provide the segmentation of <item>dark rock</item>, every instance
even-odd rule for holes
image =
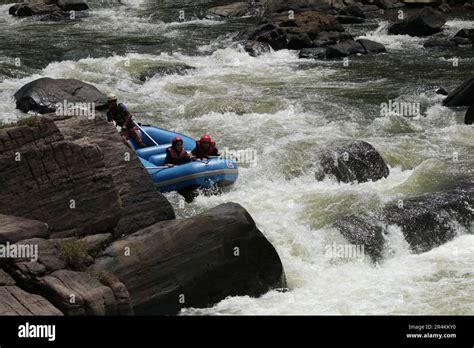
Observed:
[[[339,12],[339,15],[346,16],[357,17],[365,19],[367,17],[366,16],[363,11],[359,6],[355,5],[351,5],[343,9]]]
[[[458,224],[469,230],[474,220],[474,186],[471,184],[456,189],[443,192],[436,192],[409,199],[403,200],[403,206],[401,207],[397,204],[390,205],[384,209],[384,221],[389,224],[400,226],[406,239],[414,252],[426,252],[455,238],[458,233],[456,226]]]
[[[334,225],[340,232],[351,244],[364,246],[364,253],[370,256],[375,261],[381,258],[384,247],[383,227],[371,223],[368,219],[364,219],[356,216],[347,216],[336,221]]]
[[[242,33],[242,37],[246,39],[268,43],[274,50],[293,48],[294,49],[299,49],[307,47],[312,47],[312,40],[315,40],[319,33],[327,31],[335,31],[340,32],[344,31],[342,25],[332,16],[313,11],[306,11],[299,13],[295,13],[294,19],[289,19],[287,15],[272,17],[265,22]]]
[[[375,0],[374,3],[377,6],[382,9],[387,10],[393,8],[394,3],[390,0]]]
[[[243,43],[243,48],[250,56],[255,57],[259,56],[266,53],[270,53],[272,50],[271,46],[267,43],[255,41],[248,40]]]
[[[118,193],[112,176],[106,171],[102,152],[96,144],[78,144],[62,140],[62,136],[52,120],[42,117],[34,125],[17,127],[0,130],[0,190],[4,198],[0,201],[0,213],[43,221],[49,225],[52,235],[84,235],[105,232],[114,228],[120,216],[120,205]]]
[[[466,2],[465,4],[464,2],[463,9],[466,11],[474,11],[474,5]]]
[[[106,271],[118,277],[127,287],[131,297],[135,314],[141,315],[176,314],[182,307],[204,307],[214,304],[228,296],[259,296],[271,289],[285,286],[283,268],[277,252],[255,225],[254,221],[245,209],[234,203],[226,203],[197,216],[185,219],[161,222],[139,231],[110,245],[96,261],[89,271],[96,272]]]
[[[358,53],[365,54],[365,50],[363,46],[358,42],[353,40],[348,40],[334,45],[328,46],[326,53],[326,58],[330,59],[334,58],[345,57]]]
[[[322,59],[326,58],[326,48],[318,47],[314,48],[305,48],[300,51],[299,58],[314,59]]]
[[[36,3],[31,3],[29,4],[22,4],[14,8],[9,10],[9,13],[19,17],[34,16],[48,14],[60,11],[61,10],[58,6],[54,4]]]
[[[454,37],[455,38],[463,38],[467,39],[472,43],[474,43],[474,29],[462,29],[456,33]]]
[[[435,92],[436,94],[445,95],[447,96],[449,94],[443,87],[440,87],[436,88]]]
[[[0,316],[61,316],[64,314],[44,298],[38,295],[28,293],[16,286],[0,286]]]
[[[470,106],[469,106],[466,112],[464,122],[466,125],[470,125],[474,123],[474,104]]]
[[[470,184],[462,184],[457,188],[442,192],[429,193],[424,195],[403,200],[402,203],[390,204],[374,216],[367,216],[359,217],[349,216],[337,220],[334,224],[348,241],[354,244],[362,244],[374,260],[380,258],[384,247],[383,235],[387,232],[388,226],[395,225],[400,228],[412,251],[416,253],[426,252],[455,238],[460,232],[457,228],[462,227],[469,231],[472,227],[474,219],[474,185]]]
[[[375,54],[382,53],[386,52],[386,49],[384,45],[380,43],[365,39],[358,39],[357,42],[358,42],[362,45],[365,50],[366,54]]]
[[[105,107],[107,103],[105,94],[101,93],[98,89],[91,85],[78,80],[70,79],[63,79],[41,78],[25,85],[17,91],[14,95],[16,102],[16,107],[25,113],[29,111],[36,111],[42,114],[46,113],[53,112],[57,109],[57,104],[72,103],[88,103],[95,106],[96,109]]]
[[[436,38],[431,38],[424,42],[423,47],[427,48],[438,47],[452,47],[456,46],[456,42],[452,41],[452,40]]]
[[[21,217],[11,216],[0,214],[0,244],[8,242],[15,243],[21,240],[25,239],[36,238],[34,237],[43,238],[49,238],[49,232],[47,224],[40,221],[26,219]]]
[[[315,36],[315,37],[312,43],[312,47],[321,47],[330,45],[335,44],[339,42],[349,40],[353,40],[353,38],[351,34],[344,32],[327,31],[319,33]]]
[[[139,76],[140,81],[144,82],[148,79],[153,77],[157,75],[161,76],[177,74],[178,75],[184,75],[190,71],[195,69],[195,68],[186,64],[182,63],[174,63],[170,64],[164,64],[156,66],[151,66],[145,69]]]
[[[446,3],[442,3],[438,8],[439,11],[444,12],[450,12],[452,9],[450,5]]]
[[[471,45],[472,43],[472,41],[470,39],[461,37],[455,37],[450,40],[456,43],[455,44],[462,46],[463,45]]]
[[[80,11],[87,10],[90,8],[89,7],[85,1],[81,0],[57,0],[57,5],[64,11]]]
[[[236,2],[231,4],[219,6],[211,8],[207,11],[207,18],[222,17],[238,17],[247,15],[250,13],[251,7],[249,3],[245,2]]]
[[[473,104],[474,98],[474,76],[472,76],[467,79],[457,88],[453,91],[444,99],[443,104],[445,106],[469,106]]]
[[[364,23],[365,21],[365,19],[359,17],[349,16],[338,15],[334,18],[342,24],[357,24]]]
[[[12,6],[9,9],[9,15],[18,15],[16,14],[18,10],[22,5],[23,7],[23,4],[22,4],[16,4]]]
[[[366,142],[362,141],[358,141],[344,146],[337,147],[333,149],[324,151],[320,159],[321,171],[317,173],[316,177],[321,180],[327,175],[334,177],[340,182],[356,182],[361,183],[369,181],[375,181],[389,176],[389,170],[383,159],[373,146]]]
[[[106,122],[104,115],[98,115],[93,120],[71,117],[55,121],[56,125],[67,140],[82,143],[95,143],[100,149],[105,166],[104,171],[112,176],[120,197],[119,221],[113,229],[115,237],[131,234],[140,229],[160,221],[174,219],[175,215],[172,206],[164,196],[157,190],[140,161],[123,143],[114,126]],[[103,209],[107,210],[112,201],[99,210]],[[126,160],[126,154],[131,155]]]
[[[403,20],[393,24],[388,28],[389,33],[397,35],[424,36],[428,36],[440,32],[442,27],[446,22],[440,12],[434,10],[430,7],[424,7],[421,11]]]
[[[375,5],[358,5],[359,8],[365,13],[370,13],[377,12],[379,11],[379,7]]]

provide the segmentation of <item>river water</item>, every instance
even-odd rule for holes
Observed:
[[[191,204],[184,204],[177,194],[167,194],[179,217],[191,216],[227,201],[238,202],[250,212],[260,229],[276,248],[283,262],[290,292],[271,291],[259,298],[231,297],[208,309],[184,309],[185,314],[474,314],[474,234],[461,230],[453,241],[423,254],[412,254],[398,229],[392,225],[386,238],[388,246],[385,257],[375,265],[368,258],[338,259],[327,257],[326,246],[346,242],[330,223],[350,212],[376,211],[391,201],[445,189],[473,179],[474,155],[473,128],[463,125],[464,111],[441,107],[442,97],[432,92],[428,86],[440,85],[450,91],[474,71],[473,49],[427,50],[421,46],[426,39],[387,35],[387,20],[373,19],[362,25],[345,26],[352,34],[383,43],[389,52],[385,55],[353,57],[344,66],[343,61],[300,60],[296,51],[282,50],[254,58],[232,45],[232,36],[254,20],[249,18],[220,21],[201,19],[200,12],[213,2],[200,1],[201,7],[190,1],[89,1],[93,9],[88,15],[69,22],[55,23],[13,18],[8,15],[8,0],[0,6],[0,120],[10,120],[23,116],[15,108],[12,94],[23,85],[39,77],[74,78],[93,84],[106,93],[115,93],[129,106],[139,120],[194,136],[209,132],[217,141],[219,147],[256,153],[256,162],[241,164],[239,181],[220,196],[200,196]],[[391,170],[387,179],[357,185],[339,184],[328,179],[316,182],[314,164],[321,147],[357,139],[368,141],[381,153]],[[186,63],[197,68],[186,75],[157,76],[142,83],[136,77],[147,64]],[[390,101],[421,103],[421,115],[416,117],[380,116],[381,104]],[[453,34],[461,28],[474,28],[474,15],[453,12],[447,16],[446,30]],[[179,19],[179,10],[184,10],[185,22]],[[21,58],[18,67],[15,58]]]

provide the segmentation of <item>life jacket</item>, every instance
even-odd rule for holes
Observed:
[[[211,142],[208,147],[207,151],[203,149],[201,145],[201,141],[196,141],[196,151],[195,156],[200,159],[201,159],[205,158],[209,156],[213,156],[216,154],[216,150],[215,146],[216,144],[215,142]]]
[[[169,156],[172,159],[173,163],[171,164],[179,164],[185,162],[184,160],[189,158],[188,154],[187,153],[184,149],[179,153],[171,146],[169,147],[168,147],[166,151]]]

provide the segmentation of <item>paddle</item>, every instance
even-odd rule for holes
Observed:
[[[151,139],[153,143],[157,146],[159,146],[159,144],[146,132],[144,130],[137,122],[133,121],[132,121],[140,130],[142,132],[150,139]]]

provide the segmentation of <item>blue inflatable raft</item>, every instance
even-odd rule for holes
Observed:
[[[200,161],[192,161],[182,165],[171,167],[163,167],[166,154],[166,149],[171,145],[171,141],[174,137],[178,136],[183,139],[183,148],[190,153],[196,145],[196,141],[192,138],[184,135],[148,125],[141,125],[140,130],[142,141],[147,147],[138,149],[133,140],[129,140],[137,155],[148,172],[159,191],[164,192],[201,188],[209,189],[215,186],[227,186],[232,184],[238,179],[238,167],[235,161],[218,157],[214,157]]]

